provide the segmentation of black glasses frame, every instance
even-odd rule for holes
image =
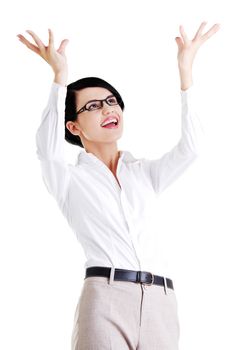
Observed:
[[[88,101],[85,105],[86,106],[84,106],[76,112],[76,115],[81,113],[85,111],[85,110],[90,111],[92,111],[86,108],[87,104],[89,104],[91,102],[97,102],[95,101],[101,102],[101,107],[96,108],[93,110],[99,109],[103,107],[103,102],[104,102],[111,106],[114,105],[120,104],[119,103],[119,102],[115,95],[112,94],[112,95],[107,96],[106,98],[101,100],[96,100],[98,99]],[[111,104],[108,102],[109,97],[110,99],[111,97],[115,97],[117,101],[117,103]]]

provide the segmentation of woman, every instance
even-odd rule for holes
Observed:
[[[54,197],[84,250],[87,258],[84,283],[74,316],[74,326],[72,336],[72,350],[122,350],[126,349],[137,350],[155,349],[160,350],[178,350],[179,332],[176,297],[173,282],[165,273],[159,259],[160,252],[150,244],[149,234],[150,228],[146,225],[152,197],[159,194],[173,182],[197,157],[199,150],[199,133],[202,127],[192,107],[192,64],[198,48],[220,28],[216,23],[207,33],[202,34],[206,22],[202,22],[193,40],[189,40],[182,26],[180,26],[181,37],[176,38],[178,49],[178,64],[181,82],[182,116],[182,133],[180,141],[172,150],[157,160],[135,159],[129,151],[118,151],[117,140],[122,136],[124,102],[116,89],[104,80],[96,77],[87,77],[67,85],[68,66],[65,51],[68,40],[63,40],[56,51],[53,33],[49,29],[49,45],[45,46],[34,32],[28,31],[37,45],[32,44],[21,35],[17,35],[23,44],[39,55],[52,67],[55,75],[47,105],[43,112],[41,123],[36,135],[37,154],[41,164],[43,178],[48,190]],[[67,164],[64,155],[64,137],[66,141],[84,148],[79,154],[75,165]]]

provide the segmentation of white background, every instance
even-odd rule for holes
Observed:
[[[169,232],[170,239],[167,243],[174,273],[172,277],[176,288],[181,329],[180,350],[233,349],[232,328],[233,303],[232,262],[232,207],[233,185],[232,148],[233,111],[232,100],[233,58],[232,41],[233,27],[230,1],[118,1],[59,1],[36,2],[23,0],[6,2],[1,10],[1,135],[0,139],[1,161],[1,198],[2,204],[0,254],[1,284],[0,295],[0,348],[6,350],[17,349],[32,350],[69,350],[74,313],[83,281],[85,256],[79,244],[54,200],[47,191],[42,181],[39,161],[36,156],[35,134],[39,125],[42,111],[47,102],[53,75],[51,67],[43,60],[19,41],[16,35],[20,33],[33,42],[26,30],[31,29],[48,45],[48,27],[54,31],[56,48],[65,37],[70,40],[66,50],[69,66],[69,83],[85,76],[98,76],[110,82],[121,94],[125,102],[124,123],[124,133],[118,144],[118,149],[130,150],[135,157],[157,158],[174,146],[179,140],[181,120],[180,88],[175,37],[179,35],[179,25],[183,24],[189,38],[193,38],[201,22],[207,20],[205,32],[215,23],[221,23],[221,29],[201,47],[196,57],[193,68],[193,80],[199,97],[197,110],[205,130],[206,145],[198,160],[158,199],[158,232]],[[67,160],[73,163],[80,149],[66,143]]]

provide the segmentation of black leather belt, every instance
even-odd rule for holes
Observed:
[[[154,284],[155,285],[159,285],[164,287],[164,279],[166,279],[166,283],[168,288],[174,289],[172,280],[171,279],[162,277],[163,276],[154,275],[150,272],[142,271],[138,271],[116,268],[115,267],[114,280],[119,281],[128,281],[150,285]],[[101,276],[110,278],[111,267],[95,266],[90,267],[86,268],[85,279],[89,277],[96,276]]]

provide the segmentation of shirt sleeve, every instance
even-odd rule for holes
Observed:
[[[170,151],[166,153],[159,159],[151,160],[144,159],[144,170],[152,185],[155,192],[159,194],[169,186],[197,159],[204,144],[204,129],[195,110],[195,101],[196,97],[195,92],[195,87],[192,85],[188,90],[180,90],[181,98],[181,137],[179,141]]]
[[[48,190],[58,202],[59,206],[63,206],[66,197],[70,176],[69,165],[65,160],[65,152],[64,148],[65,136],[65,126],[64,122],[65,110],[65,102],[67,87],[61,85],[57,83],[53,82],[51,88],[49,98],[46,106],[43,111],[40,125],[36,133],[36,144],[37,148],[36,152],[41,165],[42,175],[43,180]]]

